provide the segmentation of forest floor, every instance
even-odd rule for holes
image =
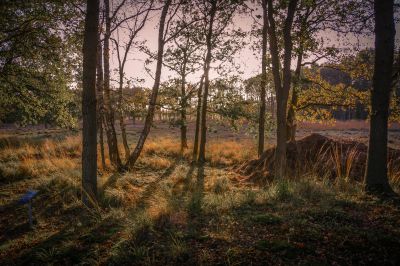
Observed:
[[[2,131],[0,140],[0,265],[41,265],[45,264],[64,265],[78,264],[103,265],[272,265],[302,264],[325,265],[339,264],[398,265],[400,261],[400,207],[395,203],[367,196],[363,192],[361,183],[345,179],[329,180],[310,173],[299,178],[280,181],[273,181],[264,186],[241,182],[235,169],[243,162],[255,157],[253,139],[242,132],[233,132],[221,127],[209,133],[207,163],[201,167],[190,162],[190,149],[181,157],[179,149],[178,129],[170,129],[165,125],[160,125],[153,130],[138,164],[133,171],[123,174],[116,174],[106,169],[99,169],[99,201],[96,210],[86,209],[80,202],[80,135],[57,130]],[[30,229],[27,222],[27,207],[12,204],[30,188],[40,191],[33,201],[34,228]],[[354,129],[350,128],[324,128],[326,135],[363,140],[365,128]],[[395,128],[389,133],[392,147],[400,147],[400,132]],[[319,132],[315,127],[300,130],[299,136],[306,135],[308,131]],[[130,137],[133,144],[138,131],[131,125]],[[391,180],[395,190],[400,193],[399,180]]]

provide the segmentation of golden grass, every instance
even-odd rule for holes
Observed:
[[[144,147],[143,151],[142,151],[144,154],[151,155],[155,154],[160,155],[179,156],[181,155],[180,146],[178,140],[178,139],[167,138],[165,137],[159,137],[161,138],[151,139],[147,140]]]
[[[167,198],[162,195],[156,194],[153,199],[154,200],[151,200],[149,205],[146,211],[147,215],[153,220],[157,220],[163,217],[169,218],[169,214],[170,215],[172,210],[171,209],[168,201]]]
[[[48,139],[41,141],[35,140],[31,143],[25,139],[21,141],[15,140],[8,141],[3,139],[0,149],[0,174],[2,178],[10,181],[14,178],[44,178],[54,176],[72,176],[79,179],[81,146],[81,135],[68,136],[63,139]],[[135,171],[163,171],[169,168],[179,159],[188,161],[192,159],[192,150],[190,146],[181,153],[179,139],[161,138],[148,139],[140,157]],[[234,141],[220,140],[216,141],[211,140],[207,145],[206,154],[206,159],[211,167],[218,166],[228,167],[238,165],[256,156],[254,142],[248,140]],[[106,197],[113,198],[116,202],[126,201],[130,204],[136,201],[140,189],[123,178],[111,188],[105,192]],[[342,177],[343,181],[347,179],[356,154],[352,150],[343,159],[339,155],[340,147],[336,147],[332,155],[336,165],[336,171],[339,171],[338,175]],[[222,194],[227,191],[231,190],[232,185],[230,180],[217,174],[208,177],[205,184],[207,190]],[[400,169],[389,162],[389,178],[395,189],[400,189]],[[102,174],[101,179],[106,179],[113,173],[106,170],[110,168],[107,149],[105,150],[107,169],[102,169],[100,155],[98,159],[98,166]],[[182,190],[185,186],[186,178],[184,174],[172,176],[171,179],[175,181],[174,189]],[[192,189],[191,184],[185,188]],[[181,169],[176,171],[186,171]]]
[[[207,146],[206,153],[206,158],[210,163],[211,165],[216,166],[220,165],[223,166],[230,166],[238,164],[255,157],[255,148],[254,143],[244,140],[241,142],[230,141],[226,141],[222,140],[217,142],[212,142]]]
[[[17,146],[14,141],[2,141],[4,142],[2,146],[0,156],[0,160],[15,159],[42,158],[65,157],[76,157],[80,156],[82,151],[81,146],[81,141],[80,136],[69,136],[61,140],[47,139],[40,141],[34,141],[30,142],[26,140],[22,141]]]
[[[235,228],[214,224],[221,217],[230,221],[238,208],[244,207],[246,211],[240,213],[249,217],[242,221],[253,222],[254,217],[262,221],[271,222],[270,216],[256,216],[249,212],[251,206],[267,204],[279,210],[287,210],[288,206],[296,210],[301,206],[313,207],[324,203],[335,203],[335,196],[343,202],[353,196],[353,201],[358,200],[362,192],[362,184],[358,183],[342,188],[331,182],[316,176],[303,176],[301,180],[282,180],[270,182],[268,187],[259,187],[237,182],[235,173],[229,170],[229,167],[255,157],[254,143],[250,141],[210,141],[207,147],[207,163],[202,167],[190,163],[192,149],[185,150],[182,157],[178,140],[170,138],[153,139],[148,141],[135,169],[129,173],[119,174],[102,170],[99,157],[99,209],[93,212],[86,211],[79,199],[81,176],[80,150],[80,136],[74,136],[59,140],[48,140],[38,143],[25,142],[18,146],[0,146],[0,176],[9,178],[4,187],[7,199],[0,198],[0,204],[7,203],[31,187],[40,190],[40,195],[35,201],[35,216],[40,224],[27,238],[11,240],[12,245],[32,246],[32,240],[47,242],[47,238],[51,239],[51,230],[62,238],[73,232],[74,240],[67,239],[57,242],[54,249],[37,250],[38,260],[45,264],[60,256],[62,250],[69,250],[71,245],[79,245],[94,240],[94,250],[101,246],[103,259],[120,255],[129,257],[128,263],[132,263],[132,257],[148,261],[150,265],[155,264],[149,247],[142,243],[143,239],[163,243],[172,258],[178,258],[185,255],[192,242],[187,242],[185,235],[174,229],[191,230],[196,229],[198,218],[214,214],[216,219],[208,219],[204,230],[209,230],[206,237],[215,237],[220,240],[231,241]],[[352,163],[351,155],[345,160],[336,156],[343,176],[347,176]],[[389,166],[392,183],[400,184],[400,170]],[[199,255],[206,265],[211,253],[203,249]],[[103,264],[107,261],[98,262],[87,259],[88,264]],[[19,176],[26,178],[21,182],[12,179]],[[108,238],[99,244],[96,242],[107,235]],[[160,234],[165,228],[166,236]],[[106,149],[106,159],[109,167],[109,162]],[[64,234],[64,228],[71,230]],[[207,226],[210,220],[212,226]]]
[[[109,204],[111,204],[118,207],[125,206],[131,206],[135,204],[136,204],[138,197],[140,194],[142,190],[141,189],[130,184],[126,184],[122,186],[121,185],[117,185],[114,187],[109,188],[104,191],[104,201]]]
[[[396,164],[392,161],[389,161],[388,164],[388,173],[389,179],[393,187],[398,189],[398,192],[400,192],[400,165],[394,165]]]
[[[145,156],[147,157],[142,156],[138,161],[139,164],[151,169],[155,170],[159,170],[166,169],[172,165],[172,161],[170,159],[156,155],[151,155],[153,156]]]
[[[353,167],[354,161],[356,157],[358,157],[359,153],[356,145],[355,147],[354,147],[350,149],[345,153],[342,152],[342,146],[340,145],[335,145],[332,149],[332,159],[335,166],[335,170],[337,178],[336,181],[345,180],[343,181],[348,182],[350,179],[350,174]]]
[[[206,152],[206,160],[213,166],[232,166],[238,164],[255,157],[255,150],[253,142],[246,140],[239,142],[223,140],[211,141],[207,143]],[[170,166],[170,162],[166,161],[165,157],[179,158],[183,158],[188,160],[192,160],[192,147],[191,145],[181,153],[179,139],[167,138],[157,138],[146,141],[144,148],[142,152],[143,156],[139,160],[143,163],[147,164],[154,169],[160,169]]]

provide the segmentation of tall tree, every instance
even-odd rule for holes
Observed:
[[[135,18],[132,23],[129,19],[122,24],[126,28],[126,32],[125,32],[128,36],[126,43],[122,44],[119,38],[119,28],[116,29],[117,33],[117,38],[111,38],[115,45],[117,53],[118,65],[118,73],[119,77],[118,86],[118,113],[120,125],[122,140],[125,152],[125,157],[127,161],[130,154],[129,144],[127,139],[126,128],[124,120],[123,99],[123,91],[125,75],[125,67],[128,57],[128,55],[132,47],[135,43],[135,39],[145,25],[154,1],[149,1],[139,2],[132,4],[134,11]],[[127,17],[129,15],[125,14],[123,17]]]
[[[205,156],[206,134],[207,130],[206,125],[207,103],[208,99],[208,92],[210,85],[210,80],[209,75],[210,67],[212,56],[212,48],[213,26],[217,9],[217,0],[210,0],[211,7],[209,11],[210,13],[209,22],[206,37],[206,43],[207,51],[205,60],[204,71],[204,87],[202,93],[201,120],[200,126],[201,130],[200,139],[198,161],[203,163],[205,160]]]
[[[282,78],[281,80],[279,53],[278,42],[275,18],[276,10],[272,0],[267,0],[268,26],[269,40],[272,63],[272,69],[274,80],[274,84],[276,92],[277,110],[277,143],[275,157],[275,175],[277,178],[281,178],[285,176],[286,161],[286,115],[287,105],[291,81],[291,68],[290,70],[292,53],[292,37],[291,35],[293,20],[296,10],[298,0],[290,0],[287,6],[287,11],[283,28],[283,52],[284,50],[283,61]]]
[[[191,98],[198,88],[197,85],[193,86],[187,82],[188,77],[196,72],[201,66],[203,48],[201,43],[198,39],[199,35],[198,27],[199,21],[198,15],[191,12],[194,8],[192,4],[186,4],[181,7],[179,19],[170,27],[170,33],[174,36],[173,41],[167,48],[165,52],[164,66],[176,73],[178,78],[172,81],[172,86],[165,86],[166,90],[164,92],[168,98],[174,98],[179,99],[179,103],[174,110],[179,112],[180,116],[174,123],[175,125],[179,125],[181,133],[181,152],[188,147],[187,140],[187,117],[189,102]],[[156,55],[150,55],[155,59]]]
[[[188,149],[187,136],[187,115],[191,111],[190,107],[191,107],[190,103],[192,98],[198,89],[198,84],[193,84],[186,81],[186,76],[189,72],[187,66],[188,62],[186,62],[186,67],[185,64],[178,66],[185,70],[180,73],[183,74],[181,77],[172,79],[162,84],[160,90],[160,95],[159,104],[160,110],[166,110],[179,113],[179,116],[169,121],[172,126],[180,127],[181,151],[182,154],[187,147]],[[186,55],[183,55],[185,61]]]
[[[395,29],[394,22],[394,0],[381,1],[375,0],[374,3],[375,29],[375,56],[373,82],[373,87],[371,93],[371,105],[372,111],[370,117],[370,133],[368,150],[367,167],[365,177],[365,188],[367,192],[376,193],[393,193],[388,181],[387,158],[388,121],[393,69]]]
[[[202,95],[200,133],[200,138],[198,160],[200,163],[205,161],[206,136],[207,132],[207,104],[210,85],[210,78],[209,73],[211,68],[211,64],[213,60],[218,57],[225,60],[234,54],[237,42],[236,38],[241,36],[240,31],[228,32],[227,27],[231,24],[232,19],[238,8],[242,5],[242,1],[232,0],[227,1],[217,0],[201,0],[198,5],[200,12],[203,16],[204,26],[204,35],[206,50],[206,54],[204,62],[204,81]],[[215,50],[219,49],[219,56],[216,55]],[[230,41],[225,41],[227,37]]]
[[[104,119],[104,115],[103,92],[103,67],[102,60],[103,62],[102,51],[102,47],[100,37],[100,32],[98,37],[97,52],[97,85],[96,83],[97,91],[97,101],[98,119],[97,123],[98,127],[99,135],[100,153],[103,170],[106,166],[105,160],[104,139],[104,132],[103,127]]]
[[[362,34],[369,34],[372,27],[370,20],[372,7],[368,1],[350,0],[341,1],[331,0],[316,0],[312,1],[304,0],[300,0],[299,3],[293,25],[293,40],[294,46],[293,50],[297,57],[296,69],[294,74],[291,98],[289,102],[289,109],[287,115],[287,139],[291,141],[295,141],[297,120],[296,113],[298,108],[299,92],[301,88],[301,72],[304,65],[313,65],[323,59],[328,61],[332,61],[340,56],[340,50],[334,47],[342,44],[321,40],[320,35],[328,30],[335,32],[340,36],[347,34],[351,34],[356,37]]]
[[[200,132],[201,112],[202,107],[201,109],[202,94],[204,82],[204,74],[201,78],[199,85],[199,87],[197,93],[197,98],[196,113],[195,132],[193,150],[193,161],[196,161],[198,156],[199,138],[200,140],[199,134],[200,136]]]
[[[97,49],[93,49],[93,47],[97,48],[99,20],[99,0],[87,0],[87,4],[83,48],[83,83],[82,106],[82,110],[83,128],[82,133],[83,139],[82,162],[82,199],[84,204],[91,207],[97,200],[97,122],[96,111],[97,107],[96,100],[96,78],[97,56]]]
[[[112,31],[111,26],[111,22],[115,17],[117,10],[110,14],[110,0],[104,0],[105,18],[105,28],[103,44],[104,72],[104,88],[105,126],[109,151],[109,157],[112,164],[117,168],[121,167],[121,161],[118,148],[118,144],[117,135],[115,130],[114,119],[114,111],[112,107],[111,101],[110,82],[110,40]],[[121,3],[120,8],[123,3]]]
[[[161,74],[163,62],[164,48],[165,43],[169,39],[166,39],[166,33],[165,26],[169,8],[171,4],[172,0],[166,0],[162,9],[159,25],[158,40],[158,46],[157,61],[154,84],[151,93],[147,115],[145,121],[144,127],[142,131],[135,149],[131,154],[128,159],[125,166],[127,168],[132,168],[136,162],[139,157],[151,128],[153,121],[156,105],[157,97],[160,85]],[[166,24],[172,19],[173,14]]]
[[[80,106],[76,91],[69,88],[73,87],[80,89],[81,82],[82,42],[83,23],[84,17],[72,1],[65,2],[41,0],[42,1],[1,1],[0,16],[0,122],[13,123],[24,125],[42,123],[65,127],[74,127],[80,114]]]
[[[258,142],[258,156],[260,157],[264,150],[265,134],[265,127],[266,105],[266,94],[267,72],[267,45],[268,23],[267,4],[266,0],[262,0],[263,18],[262,41],[261,67],[262,69],[260,87],[260,104],[259,119]]]
[[[166,58],[166,62],[169,63],[169,68],[176,71],[178,73],[180,81],[179,108],[180,117],[179,121],[181,134],[181,152],[188,147],[187,140],[187,115],[188,101],[192,95],[195,90],[194,86],[191,87],[191,89],[187,88],[187,76],[194,72],[198,69],[199,57],[197,53],[196,53],[200,46],[195,42],[193,40],[190,31],[190,27],[181,38],[174,40],[176,47],[175,49],[171,50],[167,54]]]

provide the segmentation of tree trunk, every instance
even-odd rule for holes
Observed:
[[[275,105],[276,97],[274,97],[272,90],[271,92],[271,96],[270,101],[271,105],[270,103],[271,109],[271,119],[276,119],[276,110]]]
[[[396,96],[396,103],[399,108],[400,106],[400,46],[399,48],[395,66],[394,71],[394,75],[392,83],[392,87],[394,87],[394,92]]]
[[[187,129],[186,110],[187,106],[186,89],[185,90],[186,82],[186,70],[185,72],[186,66],[186,59],[183,64],[183,70],[181,84],[181,108],[180,112],[181,118],[181,125],[180,129],[181,131],[181,151],[182,151],[188,147],[187,142]]]
[[[286,164],[286,117],[287,103],[291,80],[291,72],[290,68],[292,47],[291,29],[292,27],[293,19],[297,4],[297,0],[291,0],[288,5],[287,17],[285,18],[283,33],[284,44],[283,75],[283,81],[281,81],[280,72],[280,67],[278,45],[276,34],[275,22],[273,8],[272,0],[268,0],[268,20],[269,24],[268,26],[270,45],[270,49],[272,61],[272,68],[276,93],[277,109],[277,142],[275,156],[275,178],[282,178],[285,176]]]
[[[119,80],[118,99],[117,103],[118,103],[118,113],[120,125],[121,133],[125,154],[125,158],[127,161],[130,155],[130,151],[128,142],[127,137],[126,127],[124,119],[124,107],[123,103],[124,97],[123,98],[124,75],[124,70],[130,49],[133,43],[136,36],[143,28],[147,19],[149,13],[154,1],[150,1],[150,6],[145,16],[138,27],[136,29],[137,19],[134,23],[135,27],[133,29],[129,28],[129,41],[125,46],[125,50],[121,58],[119,43],[119,37],[118,40],[112,39],[115,43],[116,50],[117,54],[119,71]],[[140,14],[138,12],[137,16]]]
[[[163,7],[159,25],[158,42],[157,67],[156,68],[155,79],[149,103],[149,106],[143,130],[140,136],[137,144],[134,151],[129,157],[126,164],[126,168],[132,169],[138,158],[142,150],[147,137],[150,131],[151,126],[153,121],[155,111],[158,92],[160,86],[160,82],[164,49],[165,40],[164,39],[164,33],[165,21],[167,16],[168,10],[172,0],[167,0]]]
[[[199,150],[198,162],[202,163],[205,162],[205,156],[206,134],[207,130],[206,123],[207,108],[208,92],[210,84],[209,75],[210,66],[212,57],[211,53],[212,51],[212,45],[213,25],[216,12],[216,1],[211,1],[210,19],[209,26],[206,38],[207,50],[204,71],[204,88],[202,104],[201,117],[201,130]]]
[[[120,71],[119,91],[118,104],[118,110],[120,126],[122,139],[125,153],[125,159],[128,160],[130,153],[129,145],[127,140],[126,127],[124,122],[123,103],[123,72]]]
[[[104,144],[104,137],[103,120],[105,119],[101,118],[103,119],[98,119],[98,126],[99,136],[100,152],[102,167],[102,169],[106,169],[105,153]]]
[[[292,96],[288,112],[287,119],[287,140],[290,141],[294,142],[295,140],[296,132],[297,128],[296,115],[296,110],[298,99],[298,88],[300,83],[300,79],[301,67],[303,53],[302,50],[302,45],[300,45],[299,52],[297,60],[297,64],[295,72],[295,80],[294,85],[292,88]]]
[[[83,139],[82,162],[82,200],[85,205],[93,208],[97,200],[97,122],[96,111],[97,107],[96,102],[96,77],[97,55],[97,49],[93,49],[93,47],[97,47],[99,16],[99,0],[87,0],[87,6],[85,22],[85,26],[83,48],[83,82],[82,105],[83,131],[82,132]]]
[[[193,150],[193,160],[196,160],[198,155],[199,139],[200,130],[201,112],[201,106],[202,92],[203,86],[204,74],[201,78],[198,90],[197,96],[198,102],[197,100],[196,117],[195,132]]]
[[[267,75],[266,71],[267,65],[267,57],[266,59],[267,51],[267,34],[268,26],[267,7],[266,0],[262,0],[263,16],[263,20],[264,20],[263,24],[262,37],[262,59],[261,63],[262,67],[261,81],[260,96],[260,101],[259,124],[259,128],[258,151],[258,156],[259,158],[264,151],[265,133],[265,126],[266,104],[266,89]]]
[[[104,114],[103,97],[103,81],[102,50],[102,46],[100,40],[100,34],[98,34],[97,55],[97,85],[96,83],[97,90],[97,94],[98,118],[97,122],[99,134],[100,150],[101,159],[102,167],[104,170],[106,168],[105,157],[104,147],[103,124],[104,119],[103,114]]]
[[[111,163],[116,167],[119,168],[121,167],[121,162],[118,149],[118,142],[114,124],[114,112],[111,104],[110,87],[110,73],[109,56],[110,50],[109,46],[111,31],[111,25],[109,4],[109,0],[104,0],[105,12],[105,21],[106,27],[104,37],[104,55],[103,53],[104,61],[104,95],[105,117],[105,124],[107,133],[109,149],[109,155]]]
[[[368,193],[393,193],[388,181],[387,156],[388,120],[390,97],[392,77],[394,50],[394,41],[395,33],[393,7],[394,3],[393,0],[381,1],[375,0],[374,6],[375,20],[375,57],[373,81],[373,87],[371,93],[371,106],[370,131],[367,165],[365,177],[365,188]]]

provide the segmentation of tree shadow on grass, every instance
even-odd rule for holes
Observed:
[[[75,185],[67,182],[55,181],[52,179],[36,188],[39,192],[36,197],[32,201],[32,212],[34,225],[41,222],[47,223],[50,220],[55,221],[59,217],[65,216],[74,217],[79,211],[64,207],[65,198],[74,199],[78,190]],[[27,204],[21,205],[16,200],[7,205],[0,213],[1,216],[0,223],[1,221],[0,230],[3,234],[0,235],[0,244],[4,244],[34,231],[30,228],[28,220],[28,209]],[[64,222],[62,221],[56,221],[56,225]]]
[[[101,255],[107,253],[107,245],[103,245],[110,241],[117,241],[119,232],[123,227],[122,222],[113,217],[109,217],[100,221],[81,222],[72,221],[67,224],[59,231],[28,249],[22,251],[13,262],[22,265],[34,263],[69,264],[77,264],[86,261],[97,261]]]
[[[49,231],[47,236],[40,235],[38,231],[30,233],[32,240],[32,246],[19,249],[17,254],[9,258],[4,258],[15,264],[40,263],[38,264],[47,263],[74,264],[84,261],[93,262],[98,260],[107,255],[110,250],[106,250],[110,243],[114,243],[118,242],[120,232],[124,227],[121,220],[112,216],[103,218],[98,214],[88,212],[80,205],[70,209],[55,208],[53,205],[60,207],[61,201],[61,197],[54,198],[48,203],[49,197],[46,195],[40,199],[43,210],[41,210],[41,223],[52,223],[55,221],[57,225],[53,234]],[[139,204],[135,208],[135,216],[147,207],[149,198],[157,189],[159,183],[172,174],[178,164],[178,159],[155,180],[148,184],[139,200]],[[27,231],[20,231],[21,225],[16,224],[11,228],[14,239]],[[113,175],[103,188],[113,186],[118,179],[118,175]],[[67,215],[71,219],[62,220]],[[13,233],[16,229],[18,233]],[[7,241],[12,240],[8,237]],[[40,231],[44,231],[41,227]]]
[[[104,191],[109,187],[115,186],[115,185],[117,181],[121,176],[118,172],[114,173],[113,173],[101,187],[99,190],[100,193],[98,194],[104,194]]]
[[[179,162],[178,158],[159,176],[154,180],[150,182],[145,182],[145,187],[139,198],[135,202],[137,203],[135,207],[132,208],[135,210],[140,209],[144,209],[148,206],[147,201],[156,190],[160,182],[170,176],[174,171],[176,167]],[[119,200],[115,201],[112,196],[106,194],[107,189],[114,189],[119,179],[124,178],[124,176],[119,173],[113,173],[104,183],[99,189],[98,199],[101,207],[121,207],[121,201]]]
[[[181,179],[174,183],[172,189],[172,196],[171,194],[168,200],[169,200],[169,204],[173,209],[177,211],[183,208],[185,204],[185,199],[186,197],[189,193],[191,189],[193,177],[194,170],[196,169],[196,165],[194,164],[190,164],[190,167],[185,176],[183,180]],[[183,186],[179,185],[183,184]]]
[[[192,180],[194,171],[196,167],[194,163],[190,164],[190,167],[188,171],[185,176],[184,185],[182,192],[182,197],[183,197],[188,193]]]
[[[18,205],[14,202],[13,202],[4,207],[4,209],[0,210],[0,231],[2,232],[0,235],[0,245],[1,245],[8,241],[16,238],[32,230],[29,226],[28,219],[27,207]]]
[[[201,228],[203,223],[202,210],[202,203],[204,196],[204,176],[205,178],[204,171],[204,165],[200,164],[197,168],[197,173],[196,182],[190,199],[188,203],[188,217],[189,215],[188,223],[188,227],[190,235],[196,236],[200,234]]]
[[[189,202],[188,211],[189,209],[189,214],[193,217],[200,216],[201,214],[201,208],[202,200],[204,197],[204,166],[200,164],[197,168],[197,174],[195,186],[193,191],[192,196]]]
[[[148,208],[149,200],[153,194],[154,194],[158,187],[160,182],[164,180],[170,176],[173,173],[177,166],[179,161],[181,161],[178,159],[173,162],[171,166],[170,166],[159,176],[153,181],[147,185],[141,196],[138,200],[137,208],[136,209],[144,210],[147,206]]]
[[[95,261],[98,256],[97,252],[111,239],[115,237],[122,226],[122,219],[109,216],[103,217],[99,213],[89,211],[78,202],[79,189],[72,183],[62,183],[50,180],[49,182],[38,187],[40,192],[33,203],[34,228],[30,230],[27,220],[27,213],[26,206],[19,207],[11,212],[7,213],[7,217],[2,216],[2,233],[0,239],[0,260],[6,265],[45,264],[49,263],[64,264],[75,264],[87,259]]]

